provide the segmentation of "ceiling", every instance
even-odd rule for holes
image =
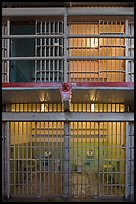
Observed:
[[[132,87],[103,87],[88,87],[84,88],[84,87],[73,86],[71,90],[71,102],[74,103],[119,103],[130,104],[134,104],[134,88]],[[14,103],[62,103],[60,89],[59,85],[55,87],[40,87],[39,89],[36,87],[13,87],[3,87],[2,90],[2,102],[3,104]]]

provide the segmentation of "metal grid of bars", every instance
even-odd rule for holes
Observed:
[[[6,157],[7,159],[7,155],[6,146],[7,146],[6,143],[6,131],[5,133],[6,129],[6,125],[3,121],[2,124],[2,196],[4,196],[7,192],[7,178],[6,180],[7,176],[7,165],[6,161],[7,163]]]
[[[64,112],[64,108],[63,104],[11,104],[10,108],[10,110],[8,106],[6,109],[6,105],[4,105],[2,106],[3,110],[3,112],[38,112]],[[70,107],[70,112],[125,112],[125,105],[123,104],[89,104],[72,104],[71,102]]]
[[[134,60],[129,60],[128,63],[128,81],[130,82],[134,82]],[[129,39],[128,46],[128,54],[129,56],[133,56],[134,58],[134,39]],[[128,22],[128,34],[130,34],[130,35],[134,34],[134,22]]]
[[[2,61],[2,82],[8,82],[9,80],[9,72],[8,67],[9,69],[9,62],[7,61]],[[3,39],[2,40],[2,58],[5,57],[9,57],[9,40]],[[9,30],[9,23],[7,20],[7,22],[2,24],[2,35],[8,35],[9,33],[8,34]]]
[[[58,35],[63,34],[63,21],[36,21],[35,28],[36,29],[35,32],[36,35],[57,35],[53,38],[45,38],[35,39],[35,56],[38,57],[58,57],[63,56],[63,39],[58,37],[57,36]],[[63,81],[63,60],[55,59],[49,60],[51,59],[47,60],[35,60],[35,81],[38,82],[59,82]]]
[[[70,154],[71,170],[71,192],[72,196],[76,197],[105,196],[123,196],[125,192],[125,150],[121,147],[125,145],[125,123],[117,122],[70,122],[71,131],[70,146],[71,150]]]
[[[60,196],[64,195],[64,174],[69,172],[70,176],[70,183],[68,183],[70,190],[70,197],[78,197],[111,196],[123,196],[125,192],[125,160],[126,162],[125,153],[125,122],[70,122],[70,142],[68,147],[68,140],[64,140],[64,122],[36,122],[10,122],[10,152],[9,156],[10,164],[10,194],[14,197],[21,197],[25,196],[30,197],[37,197]],[[64,153],[69,147],[69,163],[70,167],[67,172],[64,171],[64,166],[65,158]]]
[[[127,131],[129,131],[128,142],[128,197],[133,198],[134,198],[134,123],[129,123],[128,126],[129,130]]]
[[[16,197],[41,197],[56,196],[63,195],[63,160],[64,152],[63,154],[64,148],[64,124],[61,122],[11,122],[10,125],[10,192],[12,196]]]
[[[121,82],[125,81],[126,70],[125,69],[125,60],[121,57],[125,57],[125,51],[126,47],[125,42],[125,37],[122,36],[125,34],[125,21],[110,21],[105,21],[89,22],[73,22],[69,24],[69,32],[70,36],[68,44],[69,56],[74,58],[69,59],[69,72],[68,70],[69,77],[69,81],[74,82],[78,81],[85,82],[92,81]],[[109,61],[108,57],[112,57]],[[81,34],[85,37],[80,37]],[[89,58],[93,58],[90,61]],[[115,58],[119,57],[119,59]]]
[[[90,22],[70,22],[67,27],[67,16],[65,16],[65,22],[63,27],[63,20],[51,21],[35,21],[35,35],[10,35],[10,32],[7,38],[7,33],[3,33],[3,40],[8,43],[10,38],[35,38],[35,55],[30,57],[25,57],[21,56],[19,57],[3,56],[3,64],[7,62],[8,67],[9,61],[15,60],[30,60],[35,62],[35,77],[32,79],[37,82],[59,82],[68,81],[73,82],[77,81],[86,82],[93,81],[122,82],[127,81],[134,82],[134,41],[133,37],[134,31],[134,22],[128,22],[128,26],[126,26],[128,20],[125,21],[117,20],[116,21],[102,20]],[[69,30],[67,34],[67,32],[67,28]],[[3,71],[3,77],[5,72]]]

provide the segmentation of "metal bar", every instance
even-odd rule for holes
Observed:
[[[6,55],[7,58],[10,57],[10,41],[11,40],[7,39],[7,57]],[[7,67],[7,71],[6,69],[7,75],[6,83],[7,82],[9,82],[9,61],[7,61],[7,66],[6,64]],[[7,24],[7,35],[10,35],[10,22],[8,19]]]
[[[37,142],[39,142],[40,152],[39,159],[39,163],[40,167],[39,172],[40,175],[38,176],[40,177],[38,181],[40,184],[40,188],[39,186],[40,190],[39,188],[40,193],[39,191],[39,196],[43,195],[42,194],[42,177],[41,173],[42,169],[41,168],[42,164],[41,159],[42,152],[41,151],[42,147],[41,143],[42,145],[41,141],[42,143],[42,135],[41,137],[42,133],[42,127],[41,127],[43,122],[41,122],[39,123],[40,137],[40,141]]]
[[[126,15],[124,16],[128,15],[133,16],[134,14],[134,8],[124,7],[126,8],[109,8],[107,9],[106,7],[100,8],[102,7],[96,8],[97,7],[91,8],[82,8],[78,7],[78,9],[76,8],[68,8],[68,16],[76,16],[80,15],[79,16],[87,15],[94,16],[96,15],[103,16],[101,15],[108,16],[106,15],[110,16],[112,15],[117,16],[115,15],[119,16]]]
[[[40,69],[39,67],[40,71],[40,78],[39,76],[40,79],[40,83],[42,80],[42,63],[43,65],[42,60],[40,60]],[[40,52],[40,57],[42,57],[42,38],[40,38],[40,46],[39,44]],[[40,34],[42,34],[42,20],[40,23]]]
[[[10,198],[10,126],[9,128],[10,125],[8,121],[6,124],[6,134],[7,138],[6,143],[7,159],[6,157],[7,165],[7,198]]]
[[[116,34],[111,33],[113,34],[108,34],[108,32],[104,33],[106,34],[69,34],[68,33],[67,38],[120,38],[118,39],[123,38],[134,38],[134,35],[128,34],[124,34],[120,33]],[[4,36],[2,37],[6,37],[6,38],[8,37]],[[23,38],[23,35],[22,36]]]
[[[29,136],[28,127],[29,122],[25,123],[23,123],[24,125],[24,130],[25,128],[24,135],[25,139],[26,137],[26,158],[30,158],[30,156],[28,156],[29,147],[28,138],[29,138],[28,134]],[[31,167],[29,170],[29,165],[31,164],[32,167],[31,159],[30,162],[30,164],[29,164],[27,160],[26,167],[27,171],[26,180],[26,186],[27,196],[29,194],[30,190],[29,191],[27,190],[31,188],[27,185],[29,185],[29,181],[28,181],[30,177],[30,175]]]
[[[48,71],[49,69],[48,79],[49,83],[51,80],[51,76],[50,78],[51,74],[50,72],[51,70],[51,60],[49,60]],[[48,41],[49,39],[49,51],[48,56],[51,57],[51,46],[50,48],[51,43],[51,39],[49,37]],[[47,22],[49,23],[49,27],[48,27],[50,35],[51,33],[51,21]],[[53,56],[53,58],[54,58],[54,57]]]
[[[20,127],[20,122],[15,122],[15,124],[17,127],[17,136],[18,142],[17,149],[17,153],[18,157],[17,155],[18,163],[17,162],[18,169],[18,173],[17,171],[18,175],[18,193],[20,196],[21,192],[21,184],[20,186],[21,182],[21,171],[20,156],[20,129],[19,125]]]
[[[44,47],[45,45],[44,50],[44,56],[47,56],[46,41],[48,39],[44,38]],[[44,62],[44,72],[45,70],[44,76],[44,80],[46,83],[46,59]],[[47,24],[46,26],[47,22],[45,20],[44,25],[44,32],[46,33],[47,32],[46,30]]]
[[[89,56],[80,57],[76,56],[77,57],[68,56],[67,59],[70,60],[134,60],[134,57],[130,56],[125,56],[127,57],[123,56],[114,56],[116,57],[108,56],[91,56],[87,57]]]
[[[34,74],[35,78],[35,83],[37,80],[37,60],[33,61],[35,62],[35,76]],[[38,55],[37,50],[37,39],[35,39],[35,57],[39,56]],[[36,20],[35,23],[35,34],[37,34],[37,28],[38,30],[37,26],[38,28],[37,22]]]
[[[68,198],[70,194],[70,167],[69,169],[70,161],[70,150],[69,152],[70,144],[70,131],[69,122],[65,122],[64,125],[64,192],[63,196],[64,198]]]
[[[127,57],[123,56],[110,57],[106,56],[92,56],[86,57],[88,56],[80,57],[77,56],[75,57],[70,56],[66,58],[69,60],[134,60],[134,57],[132,56],[125,56]],[[61,60],[65,58],[63,56],[55,57],[49,56],[51,57],[5,57],[1,59],[4,61],[20,60],[33,60],[31,61],[36,60]]]
[[[24,38],[22,39],[29,38],[27,39],[36,38],[34,39],[41,38],[39,39],[45,38],[43,39],[50,38],[62,38],[65,36],[62,34],[47,34],[44,35],[42,34],[43,32],[40,34],[36,34],[37,32],[34,34],[36,35],[14,35],[6,34],[8,35],[3,34],[2,37],[2,39],[20,39]],[[46,33],[46,31],[44,32]]]
[[[71,16],[78,16],[89,15],[93,16],[96,15],[103,16],[101,15],[108,16],[125,16],[129,15],[130,16],[134,16],[134,8],[127,7],[121,8],[109,8],[107,9],[106,7],[100,8],[80,8],[80,6],[77,10],[77,8],[68,8],[68,15]],[[56,8],[2,8],[2,17],[13,16],[17,16],[15,17],[21,16],[25,17],[26,16],[30,17],[31,16],[63,16],[65,13],[65,8],[62,8],[58,7]]]
[[[38,113],[34,113],[28,112],[30,113],[26,113],[20,112],[22,113],[16,112],[2,112],[2,121],[66,121],[64,120],[71,121],[134,121],[134,113],[132,112],[126,113],[128,112],[116,113],[98,113],[94,112],[88,113],[82,112],[84,113],[77,113],[79,112],[73,113],[75,112],[69,113],[64,112],[56,113],[58,112],[52,113],[42,113],[36,112]]]
[[[6,57],[1,60],[7,61],[16,60],[33,60],[31,61],[38,60],[55,60],[60,59],[60,60],[64,58],[63,56],[61,57],[62,56],[57,57],[53,57],[52,56],[48,57]]]
[[[130,182],[129,171],[130,170],[129,167],[129,124],[130,123],[126,122],[126,163],[125,168],[126,166],[125,170],[126,168],[125,175],[126,175],[125,178],[125,197],[126,199],[129,198],[130,194],[130,190],[129,192],[130,188],[129,183]]]
[[[65,83],[68,82],[68,73],[67,75],[68,69],[67,54],[67,43],[68,45],[67,38],[68,33],[67,28],[68,30],[67,23],[67,13],[68,11],[66,7],[64,15],[64,81]]]
[[[60,8],[56,7],[58,8],[2,8],[2,15],[3,17],[12,16],[10,17],[14,16],[18,17],[21,16],[25,16],[23,17],[27,16],[29,17],[32,16],[63,16],[65,11],[65,9],[64,8]]]
[[[128,70],[128,64],[129,66],[127,59],[125,62],[125,73],[126,71],[125,76],[125,81],[128,82],[129,81]],[[125,56],[129,56],[129,51],[128,50],[129,44],[128,39],[125,39],[125,47],[126,45],[125,50]],[[125,23],[125,34],[127,35],[129,33],[128,30],[129,29],[128,26],[128,20],[126,20]]]

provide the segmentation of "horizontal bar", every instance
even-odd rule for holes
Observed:
[[[2,121],[134,121],[134,113],[130,112],[132,113],[76,113],[66,113],[60,112],[62,113],[20,113],[6,112],[2,112]]]
[[[90,16],[94,15],[93,16],[97,15],[102,16],[102,15],[106,16],[106,15],[110,16],[119,15],[117,16],[127,15],[131,16],[134,15],[134,8],[125,7],[123,8],[116,8],[118,7],[114,8],[113,7],[111,8],[104,7],[100,8],[101,7],[97,8],[91,7],[93,8],[69,8],[68,11],[68,17],[69,15],[73,16],[78,15],[80,16],[85,15],[92,15]]]
[[[103,16],[101,15],[108,16],[115,16],[113,15],[122,16],[133,16],[134,14],[134,8],[127,7],[119,8],[109,8],[105,7],[101,8],[81,8],[77,7],[79,8],[68,8],[68,16],[74,16],[78,15],[81,16],[85,15],[89,15],[93,16],[96,15]],[[2,16],[28,16],[26,17],[33,16],[62,16],[65,14],[66,10],[66,8],[56,7],[58,8],[2,8]]]
[[[85,87],[86,88],[95,88],[96,90],[96,86],[98,88],[103,88],[105,87],[106,89],[111,87],[111,88],[115,87],[113,88],[129,87],[134,89],[134,82],[73,82],[68,84],[73,87],[71,88],[78,88],[80,89]],[[13,88],[17,88],[19,87],[24,89],[27,88],[41,88],[45,87],[50,88],[54,87],[58,88],[62,86],[63,85],[59,82],[36,82],[38,83],[32,82],[6,82],[2,83],[2,89],[5,88],[9,88],[9,89]]]
[[[19,60],[63,60],[64,59],[63,55],[62,57],[6,57],[1,60],[5,61]]]
[[[134,35],[129,35],[115,34],[116,35],[112,34],[108,35],[109,34],[101,34],[97,35],[96,33],[96,35],[82,34],[72,34],[68,35],[68,38],[134,38]]]
[[[65,11],[65,9],[63,8],[2,8],[2,16],[28,16],[26,17],[33,16],[63,16]]]
[[[79,56],[74,57],[70,56],[65,56],[66,59],[69,60],[134,60],[134,57],[132,56],[118,56],[114,57],[102,56],[93,56],[81,57],[83,56],[79,57],[81,56],[77,57]],[[64,55],[63,57],[62,55],[61,57],[5,57],[1,59],[4,61],[20,60],[64,60]]]
[[[123,35],[119,34],[121,35],[116,34],[114,35],[115,34],[107,35],[109,34],[100,35],[102,34],[98,35],[91,35],[83,34],[85,35],[81,34],[73,34],[66,36],[69,38],[134,38],[134,35]],[[60,38],[58,37],[62,38],[65,36],[62,34],[58,35],[57,33],[57,35],[49,34],[50,35],[44,34],[46,35],[42,34],[40,35],[3,35],[2,38],[5,39],[14,39],[18,38],[16,39],[21,38]]]
[[[56,34],[58,35],[50,34],[47,35],[46,33],[45,35],[43,34],[39,35],[3,35],[2,38],[5,39],[14,39],[18,38],[16,39],[20,38],[18,39],[23,38],[63,38],[63,34],[58,34],[60,35]]]
[[[113,57],[103,56],[88,56],[84,57],[80,56],[82,57],[78,56],[80,57],[76,56],[77,57],[68,56],[67,59],[70,60],[132,60],[135,58],[131,56],[117,56]]]

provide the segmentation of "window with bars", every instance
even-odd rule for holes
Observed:
[[[15,37],[7,38],[3,38],[2,55],[3,53],[2,70],[2,82],[9,82],[64,82],[64,76],[71,82],[123,82],[127,81],[132,82],[134,81],[134,60],[129,58],[134,58],[134,41],[133,37],[126,37],[126,35],[133,36],[134,34],[134,23],[126,20],[102,20],[86,22],[68,21],[68,33],[64,28],[64,22],[61,17],[61,20],[52,18],[47,18],[47,20],[38,20],[31,22],[26,21],[24,22],[11,22],[10,25],[3,24],[3,35],[7,35],[7,33]],[[67,43],[63,44],[66,39]],[[7,57],[11,60],[6,60]],[[65,50],[65,56],[63,55]],[[68,71],[66,65],[68,65]],[[9,31],[9,26],[10,28],[10,34]]]

